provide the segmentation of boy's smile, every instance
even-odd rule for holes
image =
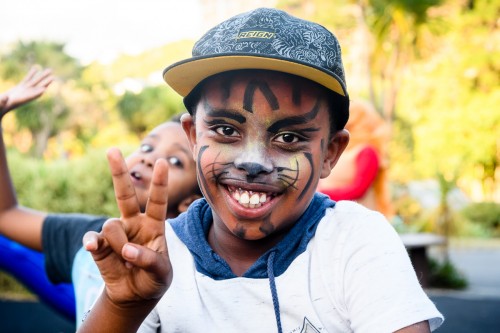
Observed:
[[[253,240],[268,238],[279,240],[284,232],[289,229],[308,207],[316,188],[319,178],[329,173],[332,164],[327,161],[331,156],[328,104],[320,89],[309,81],[292,76],[275,72],[257,71],[251,76],[237,72],[222,74],[206,82],[195,115],[195,127],[190,120],[182,122],[193,146],[194,156],[197,162],[198,179],[205,196],[213,208],[215,232],[222,231],[240,239]],[[335,153],[338,147],[334,143]]]

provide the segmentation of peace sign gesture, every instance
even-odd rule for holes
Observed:
[[[109,219],[104,225],[101,233],[89,232],[83,238],[85,248],[90,251],[106,284],[105,289],[82,326],[81,330],[113,332],[123,329],[134,331],[134,327],[139,325],[169,287],[172,280],[172,270],[169,259],[165,237],[165,220],[167,204],[168,163],[163,159],[156,160],[147,205],[144,213],[142,213],[124,160],[119,150],[111,148],[107,155],[112,175],[116,199],[121,215],[120,219]]]

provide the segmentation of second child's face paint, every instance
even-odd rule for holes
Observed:
[[[199,182],[206,198],[212,205],[214,213],[214,228],[220,228],[241,239],[250,240],[262,239],[271,235],[277,237],[287,231],[303,213],[309,204],[324,168],[329,136],[329,116],[326,101],[312,84],[305,80],[273,72],[260,72],[253,76],[234,74],[229,77],[222,76],[207,81],[196,111],[196,132],[195,155]]]

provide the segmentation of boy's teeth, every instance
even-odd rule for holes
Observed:
[[[239,202],[242,204],[248,204],[250,201],[249,193],[247,192],[243,192],[240,197]]]
[[[250,200],[250,204],[255,205],[259,203],[259,195],[256,193],[255,193],[251,195]]]
[[[251,192],[239,189],[232,191],[232,195],[234,199],[240,203],[243,206],[247,208],[257,208],[267,201],[267,197],[266,193]]]

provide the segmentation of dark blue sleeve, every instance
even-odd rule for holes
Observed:
[[[68,282],[72,282],[71,274],[74,257],[79,249],[83,246],[82,241],[83,235],[88,231],[100,231],[107,218],[81,214],[50,214],[44,221],[42,229],[42,242],[43,252],[45,256],[45,270],[51,282],[55,283]]]
[[[76,313],[75,304],[75,298],[73,285],[68,283],[62,283],[54,284],[49,281],[44,266],[44,255],[37,251],[33,250],[0,235],[0,270],[6,271],[14,277],[31,291],[37,295],[39,299],[72,321],[74,321]]]

